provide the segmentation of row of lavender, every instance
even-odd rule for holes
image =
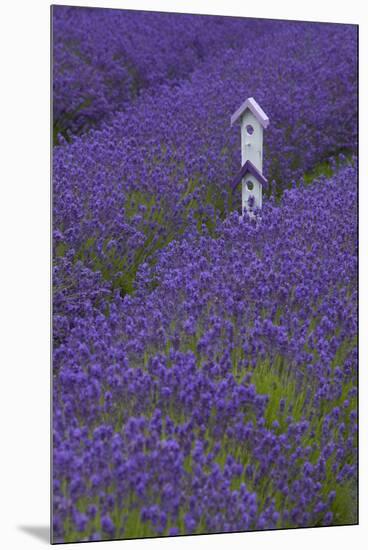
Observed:
[[[229,193],[229,184],[239,169],[240,159],[240,141],[238,128],[229,128],[230,115],[246,96],[254,96],[270,117],[271,124],[265,135],[264,173],[280,189],[299,179],[317,163],[342,150],[351,154],[356,148],[356,66],[355,62],[356,34],[355,27],[281,22],[265,22],[264,32],[245,47],[226,51],[223,55],[205,62],[177,87],[161,85],[145,92],[99,131],[92,131],[67,145],[54,148],[54,239],[57,256],[64,256],[68,251],[73,258],[98,271],[124,293],[131,292],[139,265],[174,238],[179,238],[191,223],[205,224],[210,228],[216,227],[218,217],[225,217],[240,201]]]
[[[353,523],[356,519],[356,335],[357,279],[356,163],[339,170],[330,180],[322,176],[310,186],[288,190],[278,206],[272,199],[265,203],[261,224],[242,221],[234,214],[217,226],[217,239],[192,229],[185,240],[173,242],[160,253],[156,265],[141,264],[135,296],[105,300],[103,283],[97,294],[95,276],[79,264],[78,278],[84,298],[84,315],[74,317],[74,327],[55,350],[54,409],[54,540],[80,540]]]
[[[265,23],[254,20],[231,18],[171,14],[167,13],[143,12],[54,6],[52,10],[53,32],[53,91],[55,140],[59,131],[66,137],[70,132],[80,134],[104,120],[109,120],[115,111],[124,109],[128,103],[136,98],[143,89],[167,82],[174,86],[193,71],[200,62],[207,58],[216,56],[220,50],[238,47],[256,38],[259,32],[264,32]]]

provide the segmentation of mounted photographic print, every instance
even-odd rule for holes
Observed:
[[[52,483],[52,543],[57,543],[346,525],[357,524],[357,389],[358,367],[357,336],[357,227],[357,63],[358,27],[354,25],[58,6],[52,6],[52,242],[53,246]]]

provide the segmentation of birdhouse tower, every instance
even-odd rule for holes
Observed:
[[[231,117],[231,126],[238,120],[240,120],[241,126],[241,162],[242,168],[239,174],[237,175],[232,184],[233,189],[237,188],[238,183],[242,182],[242,215],[246,210],[250,216],[254,215],[252,211],[256,208],[261,210],[262,204],[262,187],[267,181],[263,175],[263,129],[268,127],[269,123],[269,118],[253,98],[248,98]]]

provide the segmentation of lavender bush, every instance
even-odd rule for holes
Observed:
[[[65,140],[60,133],[53,160],[54,329],[53,388],[53,534],[55,542],[346,524],[356,522],[357,444],[357,296],[356,29],[352,26],[213,18],[57,7],[54,12],[54,106],[57,125],[63,116],[74,135]],[[229,127],[230,114],[250,95],[255,96],[272,120],[265,136],[265,172],[270,182],[262,210],[253,221],[238,218],[239,199],[228,187],[240,164],[239,130]]]
[[[114,112],[125,108],[129,102],[135,99],[143,89],[167,82],[174,86],[191,73],[200,62],[209,57],[213,58],[225,48],[235,48],[256,37],[260,32],[264,32],[264,22],[232,18],[185,15],[177,16],[172,14],[72,7],[53,6],[53,23],[54,37],[53,48],[54,138],[60,131],[66,138],[69,132],[80,133],[106,119],[110,119]]]

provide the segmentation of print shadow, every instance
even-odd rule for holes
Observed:
[[[50,541],[50,530],[49,526],[18,526],[18,529],[42,541],[42,542],[49,543]]]

